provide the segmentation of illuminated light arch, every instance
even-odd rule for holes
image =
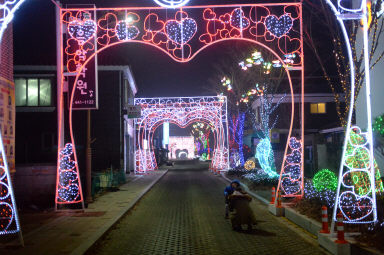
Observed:
[[[362,132],[360,128],[356,126],[352,126],[352,118],[354,106],[354,97],[351,96],[345,137],[343,147],[343,152],[340,164],[338,185],[337,189],[335,205],[333,212],[331,230],[333,232],[338,210],[342,213],[344,223],[357,224],[362,224],[376,222],[377,218],[375,167],[373,144],[371,108],[371,100],[370,95],[371,91],[370,84],[370,72],[365,72],[365,89],[367,116],[367,132]],[[332,0],[325,0],[335,15],[342,31],[348,55],[350,70],[351,95],[355,95],[355,71],[352,51],[348,34],[344,21],[353,20],[362,20],[363,26],[363,43],[364,65],[365,70],[369,70],[368,35],[368,22],[369,16],[367,13],[367,0],[361,0],[361,4],[355,8],[351,8],[344,6],[342,0],[337,0],[337,4],[333,4]],[[357,175],[368,175],[370,183],[367,190],[361,195],[353,184],[353,176]],[[361,158],[357,161],[366,161],[361,164],[355,164],[356,160],[351,158],[356,156],[361,157],[362,154],[367,160]],[[357,136],[363,139],[353,139]]]
[[[279,178],[279,188],[281,188],[284,196],[288,197],[292,195],[295,196],[301,196],[303,193],[303,180],[301,168],[301,160],[294,170],[287,166],[291,164],[288,162],[284,156],[284,162],[280,175],[289,177]],[[293,86],[288,66],[284,66],[290,84],[291,100],[291,119],[288,137],[291,137],[294,119],[294,99]],[[277,53],[267,46],[259,42],[244,38],[229,38],[214,42],[211,45],[224,41],[237,40],[247,41],[258,45],[266,49],[270,52],[282,63],[284,63],[283,61]],[[93,53],[82,66],[74,81],[75,85],[82,72],[81,70],[100,52],[110,47],[124,43],[131,43],[135,41],[128,41],[124,42],[116,42]],[[146,158],[146,162],[149,162],[146,170],[138,170],[139,173],[148,170],[152,170],[157,168],[155,157],[154,157],[153,151],[145,157],[139,157],[142,159]],[[70,113],[69,117],[70,121],[70,131],[72,143],[73,145],[75,142],[73,137],[72,122],[72,109],[74,94],[76,90],[72,90],[70,102]],[[289,142],[287,142],[284,155],[287,155],[288,149],[290,149]],[[177,124],[179,123],[169,120],[163,120],[157,124],[160,125],[165,121],[171,122]],[[301,146],[295,150],[299,151],[301,158],[302,156],[302,148]],[[178,126],[185,127],[199,119],[194,119],[184,126]],[[210,45],[206,45],[196,53],[198,53],[205,49]],[[213,163],[210,169],[219,169]],[[223,154],[217,154],[221,157],[228,154],[227,153]],[[187,62],[176,59],[173,59],[178,62]],[[139,41],[138,43],[148,44],[149,43]],[[77,162],[76,154],[74,154],[75,160]],[[71,201],[71,203],[76,203],[79,201]],[[195,54],[191,59],[192,59],[197,55]],[[151,139],[146,139],[147,141],[151,141]],[[169,55],[169,54],[160,48],[164,52]],[[296,170],[298,166],[300,170]],[[138,159],[137,154],[135,159]],[[218,162],[216,160],[212,163]],[[208,120],[207,122],[212,125]],[[299,174],[296,172],[299,171]],[[148,45],[154,46],[150,44]]]
[[[21,231],[15,197],[10,173],[4,148],[2,134],[0,129],[0,197],[0,236],[3,235],[14,234],[18,233],[20,242],[23,247],[24,243]],[[26,0],[5,0],[0,3],[0,45],[2,42],[2,38],[5,31],[8,25],[14,18],[14,14],[18,9]]]
[[[136,130],[138,130],[137,137],[137,146],[135,154],[136,158],[136,165],[135,169],[136,173],[144,173],[149,170],[157,169],[157,165],[153,149],[153,134],[158,126],[165,122],[174,123],[183,129],[193,123],[198,121],[207,123],[215,128],[215,147],[213,159],[210,168],[214,171],[228,169],[228,159],[227,118],[227,104],[226,97],[185,97],[183,98],[135,98],[135,105],[140,105],[142,109],[142,117],[135,120]],[[149,144],[144,145],[145,141]]]
[[[22,4],[26,1],[24,0],[5,0],[4,3],[0,3],[0,12],[2,16],[0,18],[0,43],[2,39],[2,36],[9,23],[13,20],[14,14],[21,5]]]
[[[62,51],[62,70],[66,64],[70,76],[75,76],[74,85],[78,81],[86,66],[97,54],[110,47],[123,43],[129,43],[134,42],[154,46],[159,49],[178,62],[188,62],[204,49],[219,42],[233,40],[243,40],[259,45],[273,54],[282,64],[285,69],[291,90],[291,119],[288,138],[291,138],[294,119],[294,104],[293,85],[291,76],[295,71],[301,79],[297,86],[301,86],[301,102],[304,102],[304,66],[302,32],[301,7],[300,3],[279,4],[251,4],[212,6],[194,6],[170,11],[160,7],[102,8],[60,9],[60,22],[63,28],[71,31],[64,40],[65,30],[61,34],[62,48],[58,49]],[[278,190],[284,191],[283,196],[294,197],[301,197],[303,193],[303,180],[302,161],[300,165],[300,175],[293,179],[293,174],[285,168],[287,164],[286,157],[289,147],[288,139],[285,150]],[[275,16],[274,24],[282,26],[281,19],[282,15],[288,15],[293,23],[289,28],[283,27],[283,31],[275,35],[266,29],[264,22],[266,17],[272,16],[276,9],[281,15]],[[286,182],[281,182],[281,175],[290,176],[292,180],[300,186],[300,191],[293,193],[283,188]],[[70,129],[71,145],[75,148],[72,126],[72,116],[73,100],[75,93],[79,93],[78,88],[72,90],[70,102],[69,125]],[[296,53],[297,57],[288,65],[283,62],[284,55]],[[76,201],[65,201],[62,203],[78,203],[82,201],[80,178],[76,178],[80,193]],[[161,20],[160,15],[169,14],[173,11],[174,15],[172,20]],[[78,176],[77,156],[74,149],[71,159],[75,164],[76,171]],[[61,140],[63,116],[59,117],[59,142]],[[201,27],[191,15],[196,13],[200,21],[205,22],[205,26]],[[301,114],[301,144],[303,139],[304,114]],[[60,154],[58,154],[58,182],[63,171],[60,167]],[[227,157],[225,150],[221,150],[216,157],[223,158]],[[144,22],[150,18],[154,18],[149,28]],[[119,12],[127,15],[123,19],[117,20]],[[154,169],[155,165],[151,163],[148,169],[138,169],[143,171]],[[257,30],[264,26],[263,34],[258,34]],[[152,156],[145,154],[145,158],[152,160]],[[218,30],[214,24],[223,24]],[[216,167],[212,166],[213,169],[224,169],[224,167]],[[189,32],[184,34],[185,28],[189,28]],[[63,108],[62,97],[59,106]],[[98,12],[102,12],[101,16],[97,18]],[[301,146],[300,150],[301,158],[303,153]],[[302,103],[301,112],[305,111]],[[224,165],[221,160],[216,163]],[[61,73],[63,78],[68,74]],[[95,38],[95,44],[90,40]],[[119,29],[120,36],[116,35]],[[59,202],[56,195],[56,204]],[[172,35],[170,31],[176,31]],[[168,25],[168,30],[164,29]],[[82,52],[80,57],[78,52]],[[152,27],[156,25],[160,27]]]

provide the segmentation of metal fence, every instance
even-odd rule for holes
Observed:
[[[105,172],[93,173],[92,176],[92,196],[94,196],[99,192],[106,190],[108,190],[117,189],[119,185],[126,183],[126,178],[125,173],[123,169],[117,171],[110,168],[108,168]]]

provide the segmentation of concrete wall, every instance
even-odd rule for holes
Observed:
[[[56,165],[27,165],[25,166],[17,166],[15,177],[15,194],[17,202],[18,207],[23,209],[26,208],[38,208],[40,209],[53,207],[55,199],[56,171]]]

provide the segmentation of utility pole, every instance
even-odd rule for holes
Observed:
[[[91,110],[87,110],[87,131],[86,138],[87,136],[86,147],[86,194],[85,198],[87,203],[91,203],[93,202],[91,189],[92,181],[92,157],[91,142],[92,144],[91,137]]]
[[[60,21],[61,19],[61,11],[60,7],[61,5],[60,1],[56,1],[56,37],[57,71],[57,111],[58,133],[58,150],[64,147],[64,118],[63,95],[63,79],[64,79],[63,75],[62,64],[63,59],[62,46],[63,48],[62,41],[62,29]]]

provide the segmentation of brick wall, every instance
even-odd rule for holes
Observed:
[[[1,53],[0,60],[0,77],[4,78],[9,81],[13,81],[13,41],[12,26],[8,24],[8,28],[5,30],[0,47],[0,55]]]
[[[4,146],[8,161],[8,163],[11,173],[15,173],[15,89],[13,77],[13,34],[12,27],[10,24],[4,32],[0,46],[0,126],[2,134]]]

